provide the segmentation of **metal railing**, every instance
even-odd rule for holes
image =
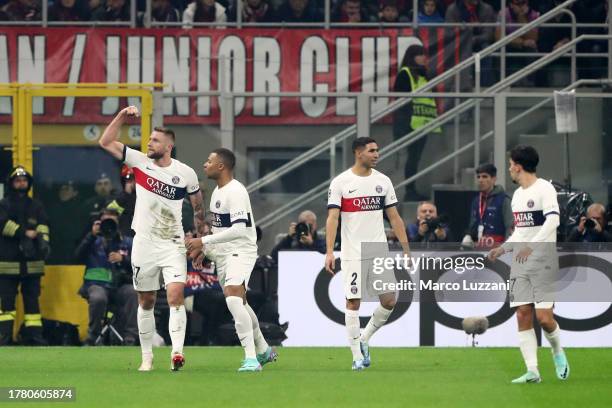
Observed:
[[[478,99],[487,97],[491,98],[539,68],[551,62],[583,40],[607,40],[612,39],[612,35],[582,35],[554,51],[554,52],[534,62],[523,69],[506,78],[484,92],[477,94],[476,99],[469,100],[458,105],[441,115],[437,119],[414,131],[398,139],[381,149],[379,161],[384,159],[424,137],[434,129],[446,123],[455,117],[471,109],[478,103]],[[318,196],[325,193],[331,180],[331,178],[290,201],[279,207],[259,220],[259,225],[263,228],[274,222],[282,215],[297,205],[312,201]],[[411,177],[397,184],[396,188],[406,185],[414,181],[450,160],[473,148],[476,150],[477,145],[494,133],[490,132],[483,136],[479,135],[476,139]],[[436,93],[437,97],[455,97],[455,93]],[[416,91],[413,96],[424,96],[431,97],[432,94],[422,94]],[[378,94],[373,96],[389,96],[390,94]],[[505,173],[502,168],[500,180]],[[463,92],[462,97],[469,96]],[[504,162],[500,165],[503,169]]]
[[[436,77],[414,93],[419,95],[434,89],[437,85],[441,84],[457,75],[464,69],[476,64],[476,62],[498,50],[544,22],[549,20],[558,14],[564,12],[565,8],[577,0],[567,0],[547,13],[530,23],[525,25],[514,32],[469,58],[463,61],[451,69]],[[329,149],[334,149],[335,145],[357,134],[357,125],[353,125],[332,136],[330,139],[320,143],[292,160],[247,186],[248,192],[253,192],[279,178],[313,158]],[[410,102],[410,98],[393,101],[385,108],[373,113],[370,118],[370,122],[374,122],[382,118]]]

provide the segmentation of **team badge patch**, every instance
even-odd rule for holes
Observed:
[[[383,188],[383,187],[379,185],[377,185],[375,189],[376,189],[376,192],[380,194],[381,192],[382,194]]]
[[[215,206],[216,208],[220,208],[221,204],[222,203],[218,200],[217,202],[216,200]]]
[[[528,208],[533,208],[535,204],[533,200],[530,199],[527,203]]]
[[[178,184],[180,180],[181,179],[177,176],[174,176],[172,179],[172,183],[174,184]]]
[[[351,290],[351,293],[355,295],[356,293],[357,295],[358,290],[356,286],[352,286],[350,290]]]

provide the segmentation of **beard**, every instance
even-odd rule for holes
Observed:
[[[165,154],[151,151],[147,153],[147,157],[156,160],[161,159],[164,155]]]

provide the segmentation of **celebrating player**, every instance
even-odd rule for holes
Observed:
[[[384,210],[405,254],[409,253],[408,241],[404,224],[396,208],[397,201],[393,185],[388,177],[374,169],[379,157],[378,145],[374,139],[367,137],[359,137],[353,143],[352,147],[355,158],[354,166],[332,180],[328,196],[328,216],[326,226],[326,249],[325,267],[327,271],[333,274],[335,261],[333,250],[340,215],[342,216],[341,231],[341,263],[346,301],[345,323],[349,342],[353,357],[352,370],[360,370],[371,365],[368,341],[378,329],[383,326],[391,314],[396,302],[395,292],[379,292],[380,304],[374,312],[364,331],[360,336],[359,310],[362,292],[362,273],[369,275],[366,269],[372,265],[362,251],[362,243],[387,243],[384,227],[383,214]],[[370,276],[363,276],[367,280]]]
[[[560,342],[560,328],[553,315],[554,299],[554,287],[558,270],[558,259],[556,255],[556,230],[559,224],[559,208],[556,191],[550,183],[536,176],[536,168],[539,161],[538,153],[533,147],[520,145],[511,150],[509,171],[512,180],[520,186],[514,193],[511,205],[514,217],[515,231],[503,245],[490,251],[489,259],[494,261],[507,251],[514,251],[511,269],[510,307],[516,308],[518,324],[520,349],[528,371],[523,375],[513,380],[512,383],[539,383],[541,380],[538,368],[537,353],[537,340],[533,325],[533,316],[534,306],[537,320],[544,330],[544,334],[551,346],[557,377],[562,380],[569,378],[570,368]]]
[[[183,293],[186,280],[186,253],[182,223],[182,205],[184,197],[188,195],[194,210],[195,225],[200,235],[204,231],[204,214],[203,203],[196,173],[193,169],[171,157],[171,152],[175,142],[174,132],[166,128],[155,128],[151,134],[146,155],[125,145],[117,140],[126,118],[139,116],[138,109],[132,105],[120,111],[106,129],[99,141],[100,146],[116,158],[133,168],[136,184],[136,201],[132,228],[135,232],[132,254],[133,284],[138,293],[139,305],[137,316],[142,355],[141,371],[150,371],[153,367],[152,343],[155,332],[154,307],[157,292],[160,288],[159,273],[163,275],[170,309],[169,330],[172,342],[171,369],[176,371],[184,365],[183,347],[186,327],[186,316]]]
[[[204,171],[208,178],[215,180],[217,185],[211,196],[210,209],[212,216],[212,235],[187,240],[186,245],[190,256],[205,254],[216,262],[217,272],[224,291],[227,305],[234,319],[237,334],[245,353],[245,357],[238,372],[262,371],[262,365],[277,359],[277,354],[267,343],[262,335],[256,315],[246,300],[246,288],[257,257],[256,230],[248,192],[242,184],[233,178],[233,170],[236,162],[235,155],[229,149],[221,148],[212,152],[204,166]],[[198,263],[193,263],[196,268],[200,267]]]

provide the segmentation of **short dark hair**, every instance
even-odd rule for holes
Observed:
[[[226,148],[217,148],[219,149],[215,149],[212,153],[214,153],[220,158],[224,165],[228,167],[231,170],[233,170],[235,166],[236,160],[235,154],[230,150]]]
[[[518,145],[510,151],[510,157],[514,163],[521,165],[526,172],[531,173],[536,173],[536,168],[539,162],[539,156],[536,150],[532,146],[524,145]]]
[[[169,128],[163,127],[154,127],[154,131],[160,132],[171,138],[174,143],[175,141],[175,134],[173,130]]]
[[[496,177],[497,173],[497,169],[494,165],[490,163],[480,165],[476,170],[476,175],[483,173],[487,174],[492,177]]]
[[[360,149],[365,148],[366,145],[372,143],[378,143],[373,138],[367,137],[358,137],[353,141],[352,145],[352,149],[353,153]]]
[[[120,216],[119,212],[116,208],[108,207],[104,207],[104,208],[100,210],[100,217],[103,215],[108,215],[118,217]]]

